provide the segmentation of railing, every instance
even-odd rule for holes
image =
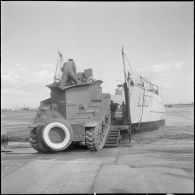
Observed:
[[[141,84],[145,89],[147,91],[154,92],[152,93],[159,94],[159,91],[158,86],[146,80],[144,77],[140,76]]]

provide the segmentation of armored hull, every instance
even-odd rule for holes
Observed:
[[[87,146],[90,150],[95,151],[101,150],[105,146],[117,146],[120,140],[122,135],[127,134],[130,142],[131,140],[131,133],[133,130],[148,129],[155,129],[165,124],[165,115],[164,106],[162,102],[162,94],[160,88],[147,80],[141,76],[135,75],[126,70],[125,65],[124,52],[122,51],[124,70],[124,83],[118,86],[123,89],[118,89],[116,94],[113,97],[111,102],[111,95],[103,93],[101,87],[102,81],[93,79],[92,76],[92,69],[87,69],[83,72],[76,74],[72,72],[69,76],[72,77],[71,74],[75,74],[73,79],[68,82],[69,77],[66,78],[67,83],[63,83],[63,79],[58,79],[55,74],[54,83],[47,86],[51,91],[51,97],[41,102],[39,110],[34,120],[34,124],[31,128],[30,139],[31,146],[36,150],[40,152],[62,151],[66,149],[74,142],[81,143]],[[77,83],[72,84],[72,80]]]
[[[33,148],[38,151],[42,152],[63,151],[74,142],[84,143],[91,150],[96,151],[101,150],[104,146],[110,125],[110,104],[111,96],[108,94],[102,93],[101,85],[102,81],[97,80],[86,83],[82,83],[77,85],[72,85],[66,86],[63,90],[59,88],[59,84],[54,83],[47,86],[51,89],[51,96],[49,99],[42,101],[34,121],[34,124],[31,128],[30,139],[30,143]]]

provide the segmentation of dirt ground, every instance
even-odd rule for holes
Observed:
[[[141,144],[137,145],[132,143],[130,145],[116,148],[106,148],[99,152],[89,152],[86,148],[82,147],[75,148],[71,151],[52,154],[38,154],[26,143],[13,143],[6,147],[7,152],[1,153],[2,163],[2,169],[1,173],[2,183],[2,193],[90,193],[176,193],[193,193],[194,189],[193,150],[193,142],[191,146],[185,143],[179,146],[176,144],[166,144],[163,146],[158,142],[151,144]]]
[[[166,121],[166,126],[154,131],[133,134],[132,143],[128,145],[124,145],[116,148],[105,148],[98,152],[91,152],[84,147],[76,147],[69,151],[52,154],[40,154],[31,148],[28,142],[10,141],[7,146],[1,146],[1,192],[6,194],[9,193],[20,194],[29,193],[33,194],[44,193],[127,193],[194,193],[194,133],[193,122],[187,121],[176,120],[175,115],[169,112]],[[27,132],[23,131],[22,135],[27,135]]]

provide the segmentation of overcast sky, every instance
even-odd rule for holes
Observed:
[[[65,60],[72,57],[76,63],[78,71],[82,71],[87,68],[93,68],[94,78],[103,80],[103,91],[114,94],[116,84],[123,80],[123,70],[121,54],[121,46],[124,46],[127,55],[134,71],[146,77],[150,80],[160,85],[163,89],[164,103],[187,103],[193,101],[194,62],[193,58],[194,26],[194,2],[54,2],[1,2],[1,99],[2,107],[12,107],[16,105],[21,106],[38,106],[40,101],[50,96],[50,91],[44,86],[54,81],[53,80],[54,73],[58,56],[57,51],[61,51]]]

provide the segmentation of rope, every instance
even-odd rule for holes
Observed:
[[[124,53],[127,61],[130,69],[132,73],[133,75],[133,73],[130,63],[126,54]]]
[[[144,101],[145,89],[144,87],[143,97],[142,106],[142,111],[139,123],[137,127],[135,128],[136,132],[139,128],[140,127],[143,114]]]

